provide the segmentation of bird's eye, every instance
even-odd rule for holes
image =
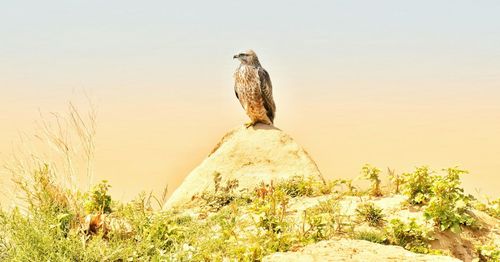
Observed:
[[[240,53],[240,56],[246,56],[248,55],[244,53]]]

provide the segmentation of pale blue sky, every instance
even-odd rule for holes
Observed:
[[[254,1],[17,1],[1,1],[0,6],[0,55],[2,78],[10,80],[8,84],[15,84],[17,79],[33,79],[48,88],[57,88],[58,84],[78,84],[91,87],[94,83],[88,78],[101,79],[108,75],[125,77],[134,82],[135,78],[150,78],[156,80],[168,74],[170,81],[189,79],[192,71],[221,74],[235,67],[230,55],[241,49],[254,48],[261,56],[263,61],[303,81],[328,74],[341,78],[354,78],[362,74],[366,78],[436,78],[436,80],[473,77],[477,80],[499,80],[500,54],[500,3],[495,1]],[[329,79],[320,79],[324,84]]]

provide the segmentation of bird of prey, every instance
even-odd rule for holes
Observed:
[[[256,124],[257,123],[261,123],[269,125],[273,125],[276,109],[272,94],[272,85],[269,74],[261,65],[255,52],[251,50],[249,50],[233,56],[233,59],[237,59],[241,62],[234,74],[235,83],[234,87],[236,96],[251,121],[245,124],[247,128]]]

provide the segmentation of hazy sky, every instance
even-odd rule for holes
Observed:
[[[32,132],[39,112],[64,112],[68,100],[81,100],[85,91],[99,107],[96,170],[99,178],[110,180],[115,198],[128,199],[142,190],[158,190],[167,182],[173,189],[191,169],[197,165],[226,131],[246,121],[246,116],[234,96],[232,73],[237,64],[231,56],[241,50],[253,48],[272,78],[277,106],[276,126],[289,133],[309,151],[327,178],[357,176],[362,165],[368,162],[383,168],[390,166],[400,171],[410,171],[415,165],[428,164],[437,169],[459,164],[473,173],[465,180],[468,190],[480,188],[486,193],[498,195],[500,185],[500,3],[496,1],[198,1],[122,1],[1,1],[0,9],[0,161],[8,156],[19,132]]]

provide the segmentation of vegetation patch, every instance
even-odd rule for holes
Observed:
[[[374,203],[368,202],[364,202],[366,203],[361,203],[356,209],[356,213],[359,220],[363,222],[367,222],[370,226],[376,227],[382,225],[384,222],[384,217],[382,209],[377,207]]]
[[[409,203],[415,205],[419,205],[426,204],[429,200],[432,194],[432,185],[434,181],[435,176],[433,176],[433,172],[429,170],[427,166],[417,167],[413,173],[406,173],[402,174],[403,180],[402,188],[404,193],[408,198]]]
[[[492,243],[486,243],[488,244],[481,245],[477,247],[477,253],[478,251],[480,261],[500,261],[500,248],[496,245]]]
[[[442,231],[449,229],[456,233],[460,232],[462,225],[471,226],[476,223],[475,219],[470,215],[472,196],[470,195],[466,195],[460,185],[460,175],[468,172],[454,168],[445,169],[446,174],[442,176],[436,176],[431,187],[431,192],[429,200],[424,212],[424,216],[429,219],[432,219],[435,223]]]
[[[372,184],[371,186],[370,195],[377,197],[382,196],[382,192],[380,187],[381,183],[380,174],[380,169],[379,169],[368,164],[366,164],[362,169],[362,174],[363,178],[370,180]]]
[[[353,238],[355,239],[364,240],[375,243],[382,244],[388,244],[388,241],[386,233],[376,230],[363,230],[355,232]]]
[[[434,239],[431,236],[432,230],[418,224],[415,219],[410,219],[410,222],[405,222],[400,219],[392,219],[388,224],[385,230],[390,244],[397,245],[401,246],[408,250],[419,253],[428,253],[431,251],[429,242]]]

